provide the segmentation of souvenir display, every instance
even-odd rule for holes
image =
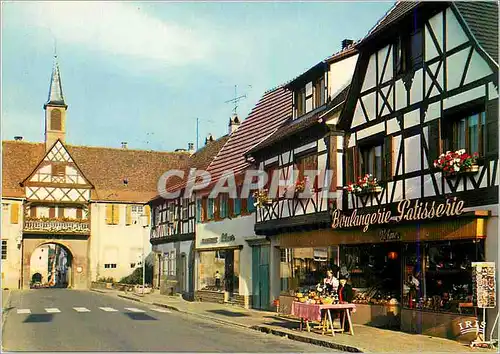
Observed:
[[[472,276],[473,286],[473,297],[475,305],[480,308],[494,308],[496,305],[496,290],[495,267],[495,262],[472,262],[473,270]]]

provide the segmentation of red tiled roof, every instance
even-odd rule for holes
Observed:
[[[211,176],[212,183],[215,183],[222,175],[225,170],[232,170],[235,174],[239,174],[249,167],[250,163],[245,159],[245,153],[265,139],[277,130],[292,114],[292,93],[281,86],[265,93],[238,129],[231,136],[217,156],[208,167],[208,171]]]
[[[190,155],[186,152],[165,152],[97,147],[64,145],[84,175],[95,188],[91,192],[91,199],[103,201],[146,202],[157,194],[157,184],[160,176],[167,170],[176,168],[183,169]],[[24,188],[19,185],[35,168],[44,156],[46,152],[44,143],[32,143],[21,141],[2,141],[2,197],[25,197]],[[127,178],[127,184],[124,184],[123,180]]]

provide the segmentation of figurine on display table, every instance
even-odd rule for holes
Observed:
[[[347,277],[343,276],[341,276],[339,281],[338,292],[339,299],[339,303],[351,303],[353,300],[353,292],[351,284],[347,284]]]
[[[339,282],[337,278],[333,275],[333,272],[330,268],[327,272],[327,276],[324,280],[325,290],[329,293],[330,293],[339,286]]]
[[[353,300],[353,292],[351,284],[347,284],[347,277],[345,276],[340,276],[338,291],[338,299],[340,304],[345,303],[351,303]],[[344,329],[346,333],[350,331],[350,327],[349,323],[345,317]]]

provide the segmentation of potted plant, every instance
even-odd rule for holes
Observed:
[[[254,201],[254,206],[257,207],[261,208],[266,205],[271,205],[273,200],[268,197],[268,190],[266,189],[262,189],[264,190],[259,190],[255,192],[253,194],[255,202]]]
[[[357,195],[370,194],[375,193],[379,193],[382,191],[382,187],[378,183],[377,179],[371,174],[367,174],[363,177],[358,178],[357,182],[348,184],[345,188],[349,193],[353,193]]]
[[[466,153],[465,149],[461,149],[454,152],[450,151],[440,155],[434,162],[434,167],[440,169],[445,176],[453,176],[464,173],[474,173],[478,172],[479,168],[477,161],[479,157],[477,152],[471,155]]]

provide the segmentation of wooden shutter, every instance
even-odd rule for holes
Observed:
[[[111,204],[106,204],[106,224],[111,225],[109,224],[113,224],[113,205]]]
[[[384,153],[385,163],[384,174],[385,180],[390,181],[393,179],[394,172],[393,171],[393,138],[394,137],[390,136],[385,138],[384,145]]]
[[[62,207],[58,207],[58,216],[59,218],[63,218],[64,216],[64,208]]]
[[[150,222],[151,210],[150,205],[145,205],[144,208],[145,213],[147,221],[146,220],[146,225],[149,226]]]
[[[49,218],[55,218],[55,207],[50,207],[49,210]]]
[[[439,118],[430,122],[428,126],[428,142],[427,140],[428,148],[428,157],[427,155],[428,160],[429,168],[433,168],[434,159],[435,161],[441,153],[441,142],[440,123]]]
[[[234,214],[234,199],[230,197],[229,196],[227,206],[228,210],[227,212],[227,216],[232,217]]]
[[[347,174],[346,172],[347,179],[346,184],[349,183],[354,183],[357,179],[360,174],[359,169],[360,171],[359,161],[358,150],[356,147],[352,147],[347,149],[346,158],[346,168]]]
[[[30,217],[35,218],[37,217],[37,210],[36,206],[30,206]]]
[[[247,198],[242,198],[241,201],[241,214],[243,215],[248,213],[247,206]]]
[[[131,225],[132,223],[132,207],[131,205],[127,205],[126,208],[126,225]]]
[[[11,204],[11,223],[14,224],[18,224],[19,222],[19,204]]]
[[[207,209],[208,205],[207,204],[207,198],[203,197],[202,200],[201,204],[202,210],[201,221],[203,222],[207,220]]]
[[[119,209],[120,205],[113,205],[113,206],[112,210],[113,208],[112,224],[117,225],[119,224],[120,218],[120,211]]]
[[[487,101],[486,108],[486,120],[485,124],[486,132],[486,154],[496,154],[499,152],[498,141],[498,121],[499,117],[498,106],[498,99]]]
[[[76,211],[76,218],[78,219],[82,219],[83,217],[82,208],[77,208]]]

